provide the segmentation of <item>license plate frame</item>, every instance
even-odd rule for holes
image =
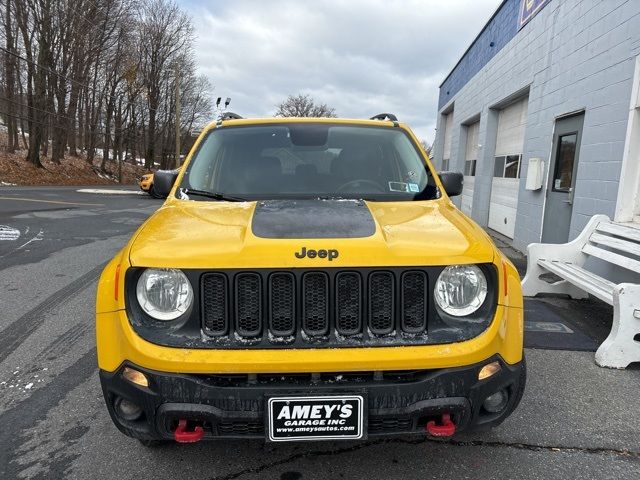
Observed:
[[[361,440],[366,438],[365,428],[367,415],[365,397],[361,394],[329,394],[325,395],[308,395],[272,396],[267,398],[266,406],[267,441],[274,442],[345,440]],[[351,404],[351,409],[342,406]],[[283,412],[284,405],[288,407],[287,411]],[[296,423],[286,425],[287,421]],[[349,416],[344,416],[351,410]],[[286,432],[282,429],[292,429]]]

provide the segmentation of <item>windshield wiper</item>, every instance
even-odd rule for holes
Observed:
[[[247,201],[246,199],[239,197],[227,195],[223,193],[194,189],[184,188],[180,188],[180,193],[188,196],[191,195],[200,196],[217,200],[222,201],[238,202],[242,202]]]

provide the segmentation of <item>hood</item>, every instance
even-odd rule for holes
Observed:
[[[170,200],[144,223],[130,243],[129,258],[133,266],[189,268],[264,268],[404,266],[438,265],[492,262],[494,255],[494,247],[487,234],[458,210],[446,199],[420,202],[368,202],[352,200],[315,200],[248,202],[210,202]]]

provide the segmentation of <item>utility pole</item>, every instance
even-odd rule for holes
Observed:
[[[181,147],[180,122],[181,109],[180,92],[179,71],[179,67],[176,62],[175,69],[175,123],[176,127],[175,136],[176,136],[175,141],[176,148],[175,159],[175,169],[179,168],[181,163],[180,160]]]

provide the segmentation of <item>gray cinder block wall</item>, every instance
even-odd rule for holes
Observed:
[[[552,0],[520,31],[516,31],[519,0],[506,0],[441,87],[436,139],[434,143],[434,162],[441,166],[444,130],[442,113],[454,108],[450,169],[464,170],[464,143],[461,139],[467,120],[481,114],[478,157],[472,216],[480,225],[487,226],[498,109],[511,98],[528,94],[529,98],[513,246],[525,251],[527,244],[541,240],[545,189],[530,192],[524,189],[529,158],[539,157],[545,160],[545,183],[548,173],[555,119],[570,112],[584,110],[585,114],[569,239],[575,238],[593,214],[602,213],[614,217],[636,59],[640,52],[640,0]],[[514,37],[494,40],[497,31]],[[500,46],[500,41],[504,43],[498,52],[486,51]]]

